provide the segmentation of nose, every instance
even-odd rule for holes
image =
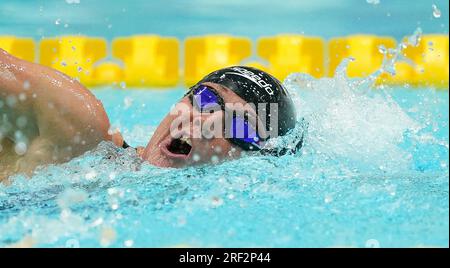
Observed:
[[[194,130],[196,131],[197,137],[204,139],[221,138],[223,135],[223,118],[222,120],[223,112],[221,111],[215,111],[212,113],[194,113],[193,118],[193,122]]]

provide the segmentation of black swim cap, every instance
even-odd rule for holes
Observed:
[[[252,67],[240,66],[234,66],[218,70],[208,75],[196,84],[198,85],[207,82],[217,83],[225,86],[230,89],[248,103],[252,103],[256,107],[261,103],[266,103],[266,130],[270,132],[270,116],[278,115],[278,135],[282,136],[295,127],[296,123],[296,112],[294,104],[288,92],[276,78],[265,72]],[[278,103],[278,109],[270,112],[270,103]]]

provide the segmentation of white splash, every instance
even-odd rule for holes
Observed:
[[[365,1],[369,4],[376,5],[380,4],[380,0],[367,0]]]
[[[440,18],[441,16],[441,12],[438,7],[434,4],[432,5],[433,13],[433,17],[436,18]]]
[[[395,63],[403,59],[401,53],[404,48],[409,45],[415,46],[419,44],[421,36],[421,30],[419,27],[406,43],[402,43],[394,49],[379,48],[380,53],[385,54],[385,59],[380,69],[368,77],[361,79],[349,79],[346,74],[347,66],[352,59],[345,59],[337,69],[334,77],[317,79],[305,74],[295,73],[290,75],[284,82],[285,86],[294,96],[299,118],[303,118],[309,123],[303,153],[311,156],[319,168],[336,163],[338,167],[354,169],[372,169],[384,171],[391,170],[407,170],[411,168],[412,154],[400,146],[407,134],[417,134],[424,126],[412,119],[388,93],[381,89],[371,90],[377,77],[382,73],[387,72],[395,76]]]

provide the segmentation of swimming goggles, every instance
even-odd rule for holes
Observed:
[[[230,130],[224,129],[229,133],[225,133],[225,137],[233,143],[245,150],[255,151],[262,149],[260,144],[262,140],[258,134],[256,128],[249,123],[247,118],[238,115],[233,112],[231,118]],[[198,112],[210,112],[219,109],[226,111],[223,99],[213,88],[205,85],[195,85],[187,94],[193,106]],[[225,114],[226,121],[230,119],[230,115],[226,113]]]

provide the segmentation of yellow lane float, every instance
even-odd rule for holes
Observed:
[[[81,36],[63,36],[65,37],[43,39],[40,44],[40,63],[58,70],[72,77],[80,80],[80,82],[88,86],[98,85],[93,76],[94,64],[107,55],[107,41],[101,38],[96,38]]]
[[[257,47],[257,52],[260,57],[268,61],[270,65],[267,71],[282,81],[292,72],[300,72],[309,74],[317,78],[324,76],[324,43],[323,39],[316,37],[308,37],[300,35],[280,35],[272,37],[266,37],[259,39]]]
[[[403,56],[411,62],[398,62],[395,67],[396,71],[396,75],[387,77],[384,82],[388,84],[402,84],[407,83],[416,86],[430,86],[440,88],[448,88],[449,78],[449,35],[423,35],[420,40],[417,46],[409,45],[402,51]],[[407,43],[405,38],[404,43]]]
[[[96,85],[101,86],[121,83],[124,79],[123,70],[119,64],[112,62],[102,62],[94,67],[93,74],[93,78],[95,82]]]
[[[113,56],[123,61],[124,65],[124,81],[127,86],[135,87],[156,86],[154,87],[169,86],[177,86],[179,79],[179,41],[175,38],[170,38],[153,35],[140,35],[136,36],[118,38],[114,40],[112,46]]]
[[[209,36],[194,37],[186,38],[184,54],[185,59],[184,64],[184,75],[185,83],[188,87],[193,85],[206,75],[218,69],[234,65],[239,65],[243,60],[251,55],[251,41],[247,38],[235,37],[227,35],[207,35]]]
[[[257,56],[265,61],[252,60],[252,43],[248,38],[225,35],[210,35],[186,38],[184,46],[184,60],[180,58],[180,42],[175,38],[152,35],[141,35],[117,38],[112,43],[112,52],[109,56],[106,39],[83,36],[66,36],[42,39],[39,48],[39,63],[54,68],[80,80],[84,84],[89,87],[122,83],[129,87],[173,87],[178,85],[182,75],[186,86],[191,86],[214,70],[234,65],[247,65],[269,72],[282,81],[292,72],[306,73],[318,78],[325,76],[333,76],[338,65],[346,58],[353,58],[347,69],[347,75],[352,78],[366,77],[380,69],[384,58],[393,56],[385,52],[397,46],[395,38],[371,35],[354,35],[345,37],[331,38],[325,50],[325,42],[322,38],[291,34],[283,34],[274,36],[260,38],[257,43]],[[395,75],[383,74],[377,79],[377,84],[396,85],[408,84],[414,86],[443,88],[448,90],[449,76],[449,36],[440,34],[427,34],[420,37],[416,46],[408,45],[401,51],[403,58],[395,63]],[[35,44],[32,39],[12,36],[0,36],[0,47],[15,56],[30,61],[35,61]],[[408,44],[406,37],[402,43]],[[108,61],[112,56],[117,59]],[[185,65],[180,68],[180,61]]]
[[[396,44],[395,38],[387,37],[383,37],[371,35],[355,35],[347,37],[331,39],[328,44],[328,59],[329,63],[328,72],[328,76],[333,76],[337,67],[342,61],[345,58],[353,58],[355,61],[350,62],[347,69],[347,75],[352,78],[357,77],[365,77],[373,73],[381,68],[384,56],[381,51],[384,46],[384,49],[395,48]]]
[[[35,44],[32,38],[22,38],[11,36],[0,36],[0,47],[9,53],[19,58],[29,61],[34,62],[35,58]]]

